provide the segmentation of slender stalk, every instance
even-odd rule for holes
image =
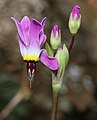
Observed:
[[[68,49],[70,55],[70,53],[74,43],[75,37],[76,36],[72,36],[72,39],[70,45]]]
[[[23,71],[23,73],[21,81],[21,88],[19,90],[15,95],[9,102],[5,107],[0,113],[0,120],[3,120],[7,118],[13,110],[22,100],[26,100],[30,99],[31,95],[31,92],[29,87],[28,86],[26,78],[27,79],[25,76],[25,71]]]
[[[25,97],[21,90],[20,89],[17,93],[7,105],[1,112],[0,115],[0,120],[3,120],[9,116],[9,115],[12,111],[24,98]]]
[[[57,116],[58,108],[58,101],[59,95],[59,91],[55,91],[53,90],[52,105],[52,113],[51,120],[57,120]]]

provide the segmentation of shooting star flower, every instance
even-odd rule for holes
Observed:
[[[36,69],[36,64],[39,60],[45,65],[52,70],[54,70],[58,69],[58,60],[56,58],[48,56],[47,51],[44,49],[42,49],[43,44],[46,42],[46,35],[44,33],[44,28],[46,20],[46,16],[41,22],[39,22],[35,19],[31,19],[33,20],[31,22],[27,16],[24,16],[20,23],[16,18],[12,17],[11,17],[14,21],[17,27],[18,33],[18,41],[20,49],[20,51],[24,61],[27,62],[27,72],[30,83],[30,88],[31,86],[31,82],[33,79]]]

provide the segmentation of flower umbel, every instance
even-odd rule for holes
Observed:
[[[58,60],[56,58],[48,56],[48,55],[45,49],[42,49],[42,47],[46,40],[46,35],[44,33],[44,28],[46,20],[46,16],[41,22],[39,22],[35,19],[31,19],[33,20],[31,22],[27,16],[25,16],[21,21],[20,23],[17,19],[16,19],[13,17],[11,17],[14,21],[17,27],[18,33],[18,41],[20,49],[20,51],[24,61],[27,62],[27,72],[29,80],[32,81],[36,70],[36,62],[40,61],[39,60],[45,65],[52,70],[54,70],[58,69]]]

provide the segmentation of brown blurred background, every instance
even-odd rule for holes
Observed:
[[[26,67],[24,63],[20,54],[17,39],[17,31],[16,27],[14,23],[11,19],[12,16],[18,18],[16,19],[21,20],[23,16],[27,15],[30,19],[35,18],[41,21],[43,17],[47,16],[47,20],[45,28],[45,32],[47,35],[47,41],[49,41],[50,32],[52,28],[57,23],[62,31],[62,43],[66,42],[67,48],[70,43],[71,39],[71,35],[68,28],[68,21],[69,15],[74,5],[78,4],[81,8],[82,22],[81,27],[75,39],[75,43],[71,53],[70,59],[65,75],[62,88],[60,94],[59,103],[58,120],[97,120],[97,0],[0,0],[0,112],[2,110],[16,93],[20,86],[21,77],[22,78],[26,79]],[[11,113],[5,120],[49,120],[51,115],[51,101],[52,97],[51,86],[51,71],[39,62],[37,65],[37,73],[33,82],[32,87],[32,94],[33,92],[32,99],[21,102]]]

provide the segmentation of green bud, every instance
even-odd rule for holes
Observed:
[[[79,27],[80,29],[81,19],[80,8],[77,4],[73,9],[70,15],[69,22],[69,27],[70,31],[73,35],[77,34]]]
[[[51,33],[50,41],[51,45],[54,50],[58,49],[59,45],[60,47],[61,41],[61,32],[57,25],[55,25],[52,30]]]
[[[55,56],[58,60],[59,64],[59,68],[64,67],[66,67],[69,59],[69,53],[67,48],[65,44],[63,46],[63,50],[62,48],[58,48],[57,52]]]

